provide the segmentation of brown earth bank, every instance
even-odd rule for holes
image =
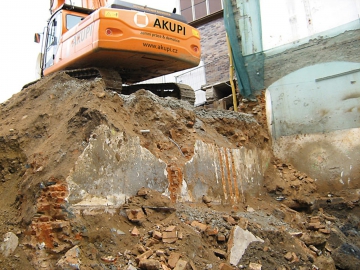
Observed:
[[[266,125],[264,96],[260,95],[257,102],[241,102],[239,112],[194,108],[186,102],[167,98],[160,98],[145,90],[141,90],[129,96],[121,95],[105,89],[101,79],[86,81],[74,79],[63,73],[59,73],[47,77],[24,89],[1,105],[0,126],[0,220],[1,248],[0,261],[1,269],[217,269],[360,269],[360,233],[359,190],[341,190],[326,194],[317,193],[315,181],[288,163],[271,155],[256,195],[243,194],[239,200],[219,200],[205,194],[200,201],[179,200],[179,194],[167,194],[145,187],[125,199],[124,203],[119,206],[84,206],[72,209],[68,201],[69,189],[67,177],[78,159],[95,136],[94,130],[102,124],[125,133],[124,139],[138,137],[142,146],[158,158],[173,166],[183,165],[194,157],[194,143],[199,140],[203,142],[233,149],[261,149],[271,153],[271,141]]]

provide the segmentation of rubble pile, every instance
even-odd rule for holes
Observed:
[[[106,90],[101,80],[86,81],[71,78],[65,74],[58,73],[45,78],[23,90],[1,105],[0,129],[0,236],[0,264],[2,269],[94,269],[157,270],[252,269],[300,270],[331,269],[357,269],[360,264],[360,231],[359,190],[346,190],[325,194],[317,193],[316,180],[299,171],[290,164],[271,155],[271,139],[267,131],[264,96],[257,96],[258,101],[245,101],[240,104],[240,112],[194,108],[184,101],[160,98],[145,90],[127,96]],[[145,175],[152,186],[139,188],[132,195],[116,199],[124,201],[120,205],[104,199],[109,194],[101,194],[105,189],[101,185],[111,186],[110,190],[122,185],[137,186],[143,177],[139,172],[146,162],[139,164],[128,176],[130,180],[126,184],[121,174],[112,174],[111,166],[124,170],[132,164],[124,163],[124,145],[129,145],[129,155],[135,153],[135,139],[140,142],[138,148],[145,161],[163,166]],[[200,142],[218,147],[207,148],[205,155],[221,153],[218,165],[211,161],[205,171],[218,166],[220,190],[205,185],[206,181],[185,166],[192,162],[199,167],[201,159],[194,161]],[[253,178],[241,178],[238,190],[234,178],[237,161],[234,156],[255,162],[255,151],[239,152],[245,149],[267,152],[260,167],[245,163],[240,171],[256,172],[264,167],[264,174],[255,174],[258,178],[254,190],[240,190],[246,182],[255,183]],[[90,153],[85,150],[99,146],[100,151],[95,151],[93,163],[78,163]],[[86,168],[87,175],[81,170],[77,171],[85,186],[69,180],[77,167]],[[188,187],[183,182],[185,168],[194,179],[187,179]],[[164,189],[158,178],[148,175],[164,175],[166,181]],[[97,198],[85,190],[86,185],[100,194]],[[107,164],[102,153],[108,151],[110,159],[113,165]],[[117,153],[106,148],[115,141]],[[101,183],[97,180],[104,175],[108,176]],[[189,197],[190,190],[199,197]],[[106,164],[98,170],[96,164]],[[70,197],[72,190],[79,192]],[[104,140],[98,130],[103,130]],[[92,144],[97,139],[100,144]]]

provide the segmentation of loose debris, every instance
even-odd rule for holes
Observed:
[[[176,197],[143,187],[120,207],[110,207],[96,210],[80,207],[75,212],[67,205],[68,185],[66,178],[77,159],[87,146],[90,139],[95,139],[94,129],[101,124],[111,126],[114,130],[121,129],[128,136],[139,136],[142,146],[159,158],[172,164],[185,163],[193,157],[195,140],[236,148],[246,147],[271,149],[270,138],[267,132],[264,97],[260,96],[254,101],[240,104],[241,113],[218,110],[194,109],[188,103],[171,99],[161,99],[144,90],[129,96],[120,95],[104,89],[101,80],[83,81],[70,78],[64,74],[55,74],[41,80],[25,89],[0,106],[0,202],[2,209],[0,216],[1,249],[0,262],[2,269],[157,269],[195,270],[214,269],[226,270],[243,269],[300,269],[357,269],[360,264],[360,218],[359,205],[360,191],[352,190],[327,194],[318,194],[315,181],[286,162],[272,157],[265,176],[263,186],[259,188],[259,196],[251,197],[236,204],[221,204],[212,197],[204,194],[197,203],[177,202]]]

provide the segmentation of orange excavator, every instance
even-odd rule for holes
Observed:
[[[194,67],[199,64],[201,51],[199,31],[187,24],[184,17],[174,12],[168,12],[117,0],[108,1],[104,0],[81,0],[81,6],[72,5],[72,1],[58,0],[50,0],[50,8],[51,16],[43,34],[42,45],[42,52],[39,63],[39,72],[42,77],[58,71],[65,72],[71,76],[82,79],[101,77],[108,88],[124,94],[129,94],[141,88],[149,90],[160,96],[173,96],[180,99],[184,99],[194,103],[194,93],[189,86],[174,83],[154,84],[137,84],[138,82]],[[35,42],[41,42],[41,34],[35,34]]]

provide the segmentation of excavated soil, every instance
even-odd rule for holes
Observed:
[[[139,136],[142,145],[158,158],[170,164],[183,164],[192,158],[196,139],[230,148],[248,147],[271,150],[271,140],[266,127],[265,104],[263,95],[258,96],[258,102],[240,103],[240,112],[194,108],[186,102],[168,98],[160,98],[143,89],[129,96],[105,90],[102,80],[84,81],[72,78],[65,74],[59,73],[47,77],[24,89],[1,105],[0,126],[0,235],[13,232],[20,240],[15,250],[9,254],[4,254],[6,240],[0,238],[1,244],[0,264],[2,269],[251,269],[360,269],[360,231],[359,190],[344,190],[326,194],[317,193],[315,181],[286,162],[273,157],[264,177],[261,197],[248,197],[237,205],[215,203],[204,196],[203,202],[180,203],[153,190],[143,188],[120,207],[101,210],[95,214],[85,208],[76,213],[66,212],[66,198],[68,191],[65,179],[80,155],[86,147],[94,129],[102,124],[124,131],[125,136]],[[233,232],[237,226],[264,240],[249,245],[237,265],[229,265]],[[143,134],[144,129],[152,132]]]

